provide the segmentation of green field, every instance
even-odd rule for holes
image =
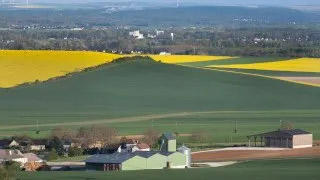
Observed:
[[[293,159],[289,160],[262,160],[245,162],[230,166],[215,168],[188,169],[178,170],[156,170],[134,171],[110,172],[48,172],[26,173],[21,173],[19,177],[20,180],[57,180],[55,179],[64,180],[96,180],[115,179],[119,180],[126,179],[153,179],[151,180],[175,179],[194,180],[192,179],[207,180],[217,179],[230,180],[246,180],[250,179],[259,180],[271,180],[302,179],[315,180],[319,179],[320,172],[319,169],[320,159]]]
[[[31,135],[34,131],[38,120],[41,132],[40,136],[46,136],[54,126],[63,126],[75,128],[93,123],[98,124],[108,124],[117,128],[121,135],[143,133],[145,129],[153,126],[161,131],[173,131],[181,133],[190,133],[196,130],[204,130],[211,134],[213,142],[246,142],[246,136],[250,134],[279,128],[280,120],[293,122],[296,128],[302,128],[314,133],[315,139],[320,139],[320,100],[320,88],[301,85],[277,80],[218,71],[158,63],[150,60],[133,60],[131,61],[108,64],[97,69],[84,72],[53,81],[9,89],[0,89],[0,135],[27,134]],[[233,134],[234,122],[237,121],[239,133]]]

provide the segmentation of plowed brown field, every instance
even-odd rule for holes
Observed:
[[[320,157],[320,147],[314,147],[312,148],[295,149],[281,150],[231,150],[212,152],[205,152],[192,154],[192,161],[195,162],[205,162],[226,161],[246,160],[259,159],[281,158],[300,157]]]

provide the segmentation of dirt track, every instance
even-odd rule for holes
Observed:
[[[223,113],[227,114],[232,113],[238,113],[259,112],[269,112],[267,111],[206,111],[202,112],[182,112],[166,114],[156,114],[152,115],[136,116],[117,118],[115,118],[96,120],[84,121],[76,122],[78,121],[72,122],[54,123],[40,124],[37,126],[42,127],[47,127],[66,126],[81,126],[99,124],[113,123],[126,122],[134,122],[152,120],[167,118],[180,117],[202,114],[208,114]],[[35,127],[34,123],[29,125],[18,125],[0,126],[0,130],[17,129],[29,128],[33,128]]]
[[[320,77],[277,77],[277,78],[285,80],[294,81],[302,83],[308,83],[313,84],[320,85]]]
[[[230,150],[214,152],[207,152],[192,154],[192,161],[195,162],[205,162],[226,161],[247,160],[258,159],[279,158],[301,157],[320,157],[320,147],[315,147],[311,148],[282,150],[271,150],[273,151],[267,150]]]

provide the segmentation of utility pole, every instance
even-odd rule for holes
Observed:
[[[234,132],[236,135],[238,131],[237,126],[237,120],[235,120],[234,128]]]
[[[40,133],[39,128],[39,122],[40,121],[36,120],[36,134],[39,134]]]

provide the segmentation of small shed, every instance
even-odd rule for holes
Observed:
[[[284,148],[303,148],[312,147],[313,141],[313,137],[312,133],[303,130],[297,129],[293,129],[291,130],[280,130],[264,133],[252,135],[248,136],[249,146],[251,146],[252,145],[252,141],[253,139],[253,144],[255,146],[275,147]]]

